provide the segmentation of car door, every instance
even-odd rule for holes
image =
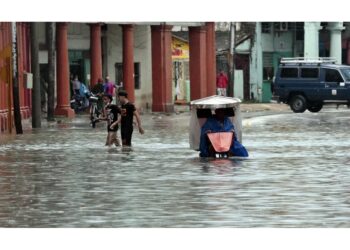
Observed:
[[[323,68],[323,78],[324,88],[322,92],[321,90],[323,100],[346,100],[346,89],[343,78],[338,70],[338,69],[327,68]]]

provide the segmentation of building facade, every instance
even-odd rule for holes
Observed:
[[[124,89],[128,92],[130,101],[134,102],[138,108],[143,109],[149,108],[156,112],[170,112],[174,110],[176,88],[173,84],[172,39],[172,29],[174,25],[187,26],[189,38],[189,58],[188,64],[190,83],[190,92],[182,91],[187,94],[179,97],[191,100],[215,94],[215,36],[214,23],[74,23],[62,22],[56,24],[56,81],[55,92],[56,100],[55,115],[71,118],[75,115],[70,106],[70,101],[72,90],[71,77],[78,76],[79,80],[90,87],[97,83],[97,79],[109,76],[110,80],[122,84]],[[30,45],[28,37],[30,36],[29,24],[16,23],[19,28],[17,40],[19,44],[18,53],[19,80],[21,88],[21,105],[23,112],[23,118],[27,118],[31,112],[31,91],[24,84],[24,78],[25,72],[31,72],[30,65]],[[48,47],[45,23],[39,23],[39,59],[42,82],[47,81],[48,56]],[[1,81],[1,116],[2,124],[8,124],[8,114],[11,108],[5,100],[12,100],[6,80]],[[8,48],[11,34],[6,28],[6,32],[2,32],[4,48]],[[9,129],[4,125],[0,125],[3,131]],[[5,56],[1,63],[5,65]],[[10,69],[4,68],[5,72]]]
[[[255,24],[255,30],[254,34],[247,34],[246,39],[238,40],[235,48],[234,95],[242,99],[249,100],[248,99],[260,102],[269,102],[272,96],[271,89],[271,85],[281,57],[305,57],[309,58],[322,57],[336,57],[337,63],[350,64],[350,32],[348,28],[349,23],[337,22],[322,23],[318,22],[259,22]],[[247,94],[248,89],[246,83],[249,74],[249,97]],[[242,60],[248,56],[250,60]]]

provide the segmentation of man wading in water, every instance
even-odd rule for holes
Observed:
[[[135,115],[136,119],[138,128],[140,134],[144,134],[144,131],[142,127],[141,128],[141,123],[140,116],[134,105],[135,104],[130,103],[126,96],[128,96],[127,92],[123,91],[119,91],[118,93],[120,104],[121,102],[121,131],[122,145],[125,146],[131,146],[131,142],[133,130],[133,118]]]

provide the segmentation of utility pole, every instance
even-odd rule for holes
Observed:
[[[235,44],[235,22],[231,22],[230,25],[230,39],[229,64],[229,85],[228,96],[234,96],[234,68],[235,70],[234,62]]]
[[[11,23],[12,35],[12,73],[12,89],[13,101],[14,115],[14,119],[16,131],[17,134],[23,134],[23,132],[21,120],[20,105],[19,94],[18,73],[18,67],[17,69],[18,61],[17,63],[18,58],[17,49],[17,33],[16,24],[17,23],[13,22]]]
[[[55,88],[55,35],[54,37],[55,31],[55,23],[51,22],[47,23],[46,24],[46,35],[47,33],[46,39],[48,47],[48,89],[47,96],[48,100],[47,105],[47,117],[48,121],[54,121],[54,106],[55,102],[54,98]]]
[[[39,57],[38,34],[37,23],[33,22],[32,22],[30,28],[31,26],[31,66],[33,74],[33,78],[32,101],[32,127],[35,128],[40,128],[41,126],[41,104],[40,81]]]
[[[256,65],[257,71],[257,95],[256,99],[260,102],[262,102],[263,96],[263,90],[262,92],[263,84],[263,58],[262,39],[262,35],[261,22],[256,22],[256,30],[255,28],[256,36],[256,58],[257,67]]]

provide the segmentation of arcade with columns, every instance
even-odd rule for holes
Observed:
[[[135,49],[135,42],[138,38],[134,36],[139,25],[146,27],[145,32],[150,46],[145,46],[147,60],[143,61],[143,65],[150,65],[143,70],[150,74],[146,81],[150,83],[144,88],[148,89],[150,106],[153,112],[172,112],[174,108],[172,73],[173,67],[171,46],[173,25],[188,26],[189,53],[190,99],[192,100],[214,95],[216,91],[216,63],[215,22],[200,23],[107,23],[108,26],[119,27],[120,33],[108,33],[112,37],[117,35],[120,40],[121,51],[110,48],[114,53],[110,55],[112,59],[108,61],[107,66],[112,68],[119,59],[113,59],[116,55],[120,55],[122,63],[123,83],[131,102],[137,102],[138,98],[135,94],[134,73],[134,60],[139,54]],[[66,22],[56,23],[56,96],[57,104],[55,110],[56,116],[74,117],[74,113],[70,106],[70,80],[69,45],[68,29],[72,23]],[[8,80],[11,70],[9,66],[11,58],[11,23],[1,22],[0,27],[0,123],[1,131],[9,130],[11,126],[12,115],[11,88]],[[17,46],[18,78],[20,94],[20,103],[22,119],[30,118],[31,114],[31,89],[25,83],[26,72],[31,72],[30,31],[29,23],[17,22]],[[106,23],[79,24],[87,28],[85,49],[89,50],[90,68],[90,86],[96,84],[98,78],[103,78],[103,70],[106,64],[103,57],[102,36],[102,28]],[[329,55],[336,58],[338,63],[345,62],[350,62],[350,34],[342,22],[328,22],[325,28],[329,33],[327,48],[329,48]],[[320,22],[304,22],[304,57],[318,57],[320,49],[320,31],[322,27]],[[343,54],[345,50],[347,54],[345,61]]]
[[[207,23],[189,27],[190,61],[190,78],[191,100],[201,98],[215,94],[216,90],[215,81],[216,75],[215,40],[215,25],[213,21]],[[174,102],[172,98],[172,54],[171,50],[172,26],[167,24],[151,25],[151,57],[152,67],[152,112],[172,112],[174,109]],[[56,29],[57,35],[57,102],[56,115],[62,115],[68,117],[74,117],[73,111],[69,105],[69,71],[67,30],[69,23],[57,23]],[[122,46],[123,80],[124,88],[128,93],[130,102],[135,102],[134,75],[134,24],[121,24],[122,30]],[[92,23],[90,25],[91,82],[92,87],[102,75],[101,23]]]

